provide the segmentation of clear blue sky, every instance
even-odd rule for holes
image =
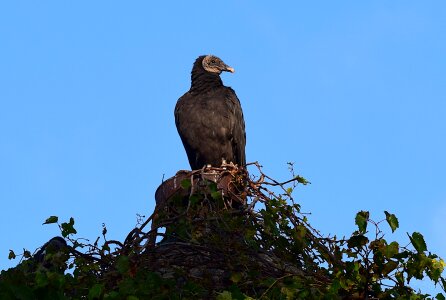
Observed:
[[[343,235],[353,232],[355,212],[368,209],[375,219],[381,219],[385,209],[399,216],[400,228],[391,238],[407,243],[406,232],[419,231],[424,234],[430,250],[446,257],[445,231],[446,225],[446,122],[446,1],[314,1],[300,2],[226,1],[221,3],[206,1],[123,2],[111,1],[5,1],[0,4],[0,231],[0,270],[15,265],[18,261],[7,261],[8,250],[34,249],[59,232],[56,226],[41,225],[49,215],[58,215],[62,221],[74,216],[79,235],[94,240],[101,232],[101,224],[106,223],[110,238],[123,240],[136,223],[136,214],[150,215],[154,207],[154,193],[163,176],[170,177],[178,170],[188,168],[187,158],[175,128],[173,110],[177,99],[189,89],[191,65],[198,55],[213,53],[236,69],[236,74],[223,74],[224,83],[235,88],[243,106],[247,130],[247,161],[260,161],[270,175],[279,179],[288,179],[286,162],[294,161],[297,172],[313,183],[296,191],[296,196],[304,211],[311,212],[310,222],[324,233]]]

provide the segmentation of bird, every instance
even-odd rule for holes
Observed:
[[[227,65],[219,58],[213,55],[202,55],[195,60],[191,73],[191,86],[188,92],[179,98],[176,104],[174,112],[176,127],[186,152],[191,169],[196,170],[207,166],[220,167],[228,163],[244,167],[246,163],[245,151],[246,137],[244,117],[240,102],[234,90],[230,87],[224,86],[220,76],[222,72],[235,72],[233,68]]]
[[[64,238],[57,236],[51,239],[43,245],[40,249],[32,258],[35,263],[39,264],[48,269],[58,270],[63,272],[66,266],[65,263],[68,258],[68,253],[70,248]]]
[[[57,236],[51,239],[43,245],[40,249],[33,257],[34,260],[41,263],[45,261],[45,258],[48,253],[55,253],[61,251],[66,248],[67,248],[67,244],[65,240],[61,237]]]

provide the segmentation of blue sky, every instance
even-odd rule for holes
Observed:
[[[59,232],[56,226],[41,225],[48,216],[56,215],[65,221],[74,216],[79,235],[93,240],[101,233],[101,224],[106,223],[110,238],[123,240],[136,223],[136,214],[149,215],[154,207],[154,193],[163,176],[170,177],[178,170],[188,168],[187,158],[175,128],[173,110],[177,99],[189,88],[191,63],[201,54],[215,54],[237,70],[235,74],[223,74],[223,81],[237,92],[244,110],[247,134],[247,161],[260,161],[268,174],[280,180],[288,178],[287,161],[295,162],[296,171],[311,181],[311,185],[298,189],[295,196],[305,211],[311,212],[310,222],[324,233],[343,235],[353,232],[355,212],[368,209],[376,220],[383,219],[385,210],[397,214],[401,228],[388,238],[407,243],[406,232],[418,231],[424,234],[429,249],[445,257],[446,199],[445,169],[446,165],[446,92],[446,4],[442,1],[284,1],[273,5],[265,1],[227,1],[218,4],[207,1],[124,2],[94,1],[61,2],[9,1],[0,4],[0,202],[0,270],[18,263],[7,260],[8,250],[34,249]]]

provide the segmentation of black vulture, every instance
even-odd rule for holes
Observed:
[[[44,262],[47,252],[54,253],[61,251],[66,248],[68,247],[66,241],[62,237],[56,236],[51,239],[41,247],[39,251],[33,256],[34,260],[40,263]]]
[[[245,154],[245,147],[246,141],[245,126],[242,109],[238,97],[232,88],[224,86],[220,76],[223,71],[234,73],[234,69],[225,64],[220,58],[212,55],[204,55],[197,58],[193,66],[191,74],[191,89],[178,99],[175,109],[175,123],[188,157],[192,170],[199,169],[207,165],[219,167],[224,163],[232,163],[244,167],[246,163]]]
[[[33,257],[34,262],[43,266],[48,269],[58,270],[62,272],[65,270],[65,263],[68,258],[68,253],[70,248],[62,237],[56,236],[43,245],[41,248]]]

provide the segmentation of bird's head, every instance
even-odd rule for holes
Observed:
[[[227,65],[219,58],[213,55],[207,55],[205,56],[200,56],[197,60],[198,63],[201,59],[201,62],[202,66],[206,72],[212,73],[215,74],[220,74],[224,71],[234,73],[235,71],[233,68]]]

